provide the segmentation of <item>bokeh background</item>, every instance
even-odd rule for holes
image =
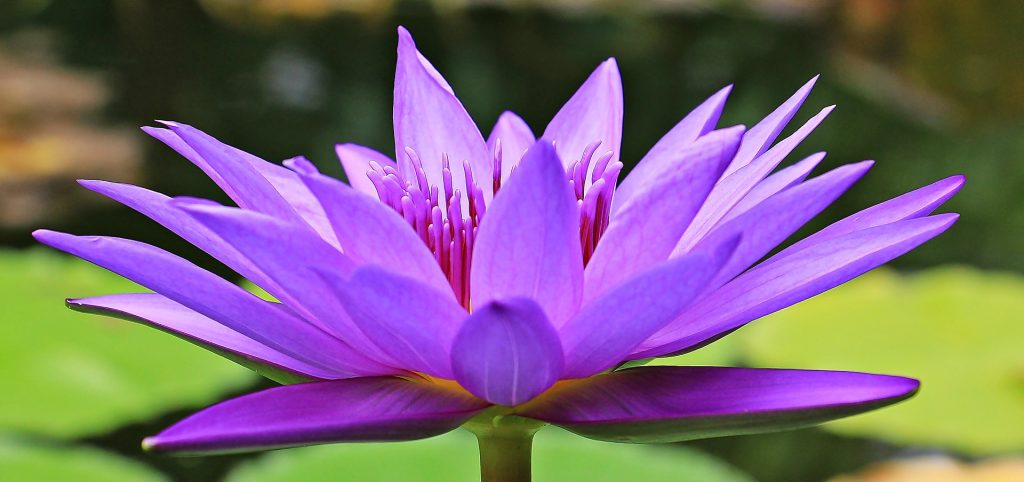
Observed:
[[[963,213],[954,229],[889,266],[791,309],[756,322],[711,347],[664,363],[851,369],[911,375],[925,382],[920,396],[892,408],[813,429],[661,446],[623,446],[586,441],[549,428],[540,434],[535,453],[537,480],[810,481],[1024,481],[1024,140],[1024,3],[1019,0],[555,0],[439,0],[431,2],[356,0],[2,0],[0,15],[0,481],[190,481],[475,480],[476,462],[472,437],[459,432],[423,442],[383,445],[336,445],[249,455],[178,459],[147,456],[138,441],[199,407],[270,384],[200,349],[141,326],[67,311],[62,298],[133,290],[131,284],[90,265],[34,246],[28,233],[38,227],[136,238],[168,248],[228,277],[235,275],[145,218],[76,186],[76,177],[138,183],[165,193],[227,200],[200,171],[136,129],[157,119],[180,119],[270,161],[306,154],[326,172],[342,175],[332,151],[334,143],[353,141],[388,151],[392,147],[390,118],[397,24],[408,26],[424,52],[447,77],[485,133],[503,109],[517,110],[538,132],[600,60],[614,55],[623,73],[626,106],[623,158],[628,167],[688,110],[725,84],[736,84],[722,123],[755,123],[815,73],[823,76],[794,125],[828,104],[840,106],[791,158],[827,149],[826,168],[867,158],[879,161],[868,176],[803,232],[810,232],[846,214],[950,174],[967,174],[968,186],[943,209]]]

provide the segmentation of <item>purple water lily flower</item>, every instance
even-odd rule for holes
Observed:
[[[164,250],[135,241],[37,231],[36,239],[120,274],[155,292],[68,300],[73,309],[118,316],[153,326],[206,347],[285,385],[213,405],[144,441],[150,451],[182,453],[232,452],[334,442],[407,440],[435,436],[465,424],[480,437],[485,475],[528,473],[529,439],[542,424],[553,424],[590,438],[620,442],[664,442],[801,427],[895,403],[914,394],[919,382],[904,377],[844,372],[716,367],[643,367],[641,361],[697,349],[758,318],[828,290],[913,249],[948,228],[958,215],[930,213],[962,187],[962,177],[950,177],[849,216],[761,261],[770,252],[864,175],[872,162],[851,163],[807,180],[824,152],[772,172],[833,108],[825,108],[784,140],[774,142],[811,91],[813,79],[752,128],[716,126],[730,88],[721,89],[681,120],[641,159],[621,183],[622,86],[614,59],[601,64],[549,123],[538,140],[522,118],[506,111],[485,140],[447,82],[416,49],[410,34],[400,28],[394,104],[395,158],[351,143],[336,147],[350,185],[322,175],[303,157],[273,165],[178,122],[144,129],[204,170],[239,206],[229,207],[205,200],[167,197],[137,186],[82,180],[84,186],[140,211],[214,257],[277,298],[269,302]]]

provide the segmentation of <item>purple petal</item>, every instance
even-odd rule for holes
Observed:
[[[396,163],[387,156],[373,149],[359,145],[346,143],[336,145],[335,149],[346,175],[349,184],[358,191],[370,195],[375,199],[379,199],[377,190],[366,174],[370,169],[370,163],[375,162],[384,167],[398,168]]]
[[[411,148],[420,159],[428,184],[443,186],[442,167],[442,157],[446,154],[453,164],[451,171],[453,185],[463,193],[468,193],[462,163],[468,160],[476,179],[487,179],[491,169],[492,156],[488,153],[486,144],[479,130],[461,103],[436,71],[417,50],[409,32],[399,26],[398,60],[395,83],[394,122],[397,162],[406,181],[416,183],[415,168],[405,148]],[[478,185],[483,191],[486,200],[490,200],[492,193],[491,183],[483,182]],[[439,202],[443,210],[447,201],[442,196]]]
[[[336,243],[318,203],[291,171],[243,151],[222,143],[216,139],[190,126],[178,123],[164,122],[170,129],[143,127],[144,131],[163,142],[199,167],[241,207],[254,210],[287,220],[303,219],[329,242]]]
[[[337,271],[345,278],[354,268],[353,262],[318,236],[296,224],[289,224],[256,212],[225,206],[195,203],[190,200],[176,199],[175,204],[234,247],[255,264],[275,282],[275,286],[262,286],[266,290],[305,317],[316,322],[361,351],[378,356],[373,344],[361,336],[357,327],[331,293],[333,289],[316,274],[316,269],[329,269]]]
[[[819,76],[815,76],[807,82],[795,93],[776,109],[748,131],[736,157],[725,172],[726,177],[744,167],[767,150],[799,109],[810,93]]]
[[[492,202],[479,228],[473,254],[470,279],[473,305],[481,306],[491,301],[514,297],[528,297],[537,302],[556,326],[560,326],[579,308],[583,285],[583,267],[579,233],[579,211],[564,171],[550,142],[542,139],[528,151],[514,174]]]
[[[399,271],[436,289],[454,295],[438,263],[425,244],[402,218],[389,207],[356,191],[343,183],[320,174],[312,164],[307,162],[290,163],[300,174],[302,180],[320,201],[346,255],[356,265],[375,264]]]
[[[276,284],[248,259],[235,248],[173,204],[172,199],[162,194],[133,185],[94,180],[80,180],[79,183],[88,189],[108,197],[129,207],[152,219],[223,263],[244,277],[261,286],[271,287],[269,291],[275,291]]]
[[[189,341],[219,354],[227,353],[242,364],[276,380],[287,379],[329,379],[348,378],[348,374],[320,368],[293,358],[252,339],[163,296],[152,293],[120,294],[67,300],[68,306],[77,311],[111,316],[151,326]]]
[[[827,117],[834,107],[827,107],[809,120],[794,133],[732,174],[725,174],[707,197],[706,201],[685,233],[681,238],[672,255],[682,254],[694,246],[705,235],[718,225],[721,219],[760,182]]]
[[[509,176],[512,170],[520,161],[523,155],[536,141],[534,134],[526,122],[513,112],[505,111],[500,115],[487,140],[488,151],[496,154],[500,140],[501,168],[501,180],[505,181]]]
[[[660,443],[800,428],[890,405],[914,395],[919,387],[919,381],[902,377],[848,372],[710,367],[641,367],[616,372],[560,386],[518,409],[518,414],[552,423],[583,436],[599,440],[635,443]]]
[[[691,306],[674,321],[641,345],[630,358],[637,359],[664,355],[692,349],[729,332],[753,320],[809,298],[852,279],[911,250],[944,231],[953,224],[958,216],[953,213],[924,218],[912,219],[863,230],[811,245],[781,258],[778,255],[747,272]]]
[[[159,248],[126,239],[105,237],[82,237],[50,231],[40,230],[32,233],[38,241],[87,260],[127,278],[250,338],[297,359],[324,369],[355,375],[391,374],[395,371],[370,360],[341,341],[303,320],[277,304],[264,301],[219,277]]]
[[[615,203],[613,207],[613,216],[623,204],[628,204],[632,198],[647,189],[649,185],[657,183],[658,179],[681,167],[679,163],[679,153],[690,147],[692,143],[715,128],[732,87],[728,85],[710,97],[688,114],[655,144],[631,171],[615,190]]]
[[[743,127],[733,127],[708,134],[677,155],[680,167],[655,180],[620,208],[612,218],[585,270],[585,301],[592,300],[603,291],[620,283],[634,274],[665,260],[698,211],[723,170],[736,151],[743,133]]]
[[[566,361],[563,377],[570,378],[586,377],[610,368],[622,361],[639,344],[677,317],[703,289],[705,284],[709,281],[730,256],[739,240],[733,239],[724,244],[716,252],[695,254],[674,259],[661,264],[612,289],[594,301],[587,304],[560,332]]]
[[[412,440],[440,435],[456,428],[488,405],[465,393],[422,382],[417,382],[396,378],[374,377],[309,383],[272,388],[217,404],[185,419],[143,442],[144,448],[153,452],[187,454],[227,453],[337,442],[374,442]]]
[[[965,177],[957,175],[944,179],[866,209],[845,218],[796,243],[779,253],[774,259],[780,259],[786,255],[802,249],[807,246],[845,235],[849,233],[906,219],[911,219],[929,215],[938,207],[958,192],[965,182]]]
[[[467,312],[447,293],[441,292],[414,279],[395,274],[371,265],[357,269],[348,281],[341,280],[334,272],[320,272],[321,276],[335,287],[335,293],[365,335],[404,368],[447,379],[453,379],[450,358],[452,341]]]
[[[454,340],[452,350],[452,367],[456,380],[474,395],[497,405],[514,406],[532,399],[554,384],[558,379],[563,367],[563,355],[558,333],[536,303],[526,298],[515,298],[487,304],[475,310],[466,320]]]
[[[822,211],[865,174],[872,165],[872,160],[843,166],[783,192],[770,198],[744,214],[718,227],[702,240],[694,249],[696,253],[707,247],[716,247],[726,239],[743,236],[734,254],[726,264],[705,287],[705,292],[715,289],[745,270],[772,250],[812,218]]]
[[[760,182],[729,211],[727,215],[723,217],[720,223],[724,223],[746,212],[772,196],[784,190],[792,187],[802,182],[824,158],[826,154],[822,151],[811,155],[800,161],[769,176]]]
[[[601,142],[597,152],[599,157],[608,151],[612,151],[611,164],[619,160],[622,134],[623,106],[622,84],[616,61],[609,59],[598,66],[595,70],[558,112],[547,126],[542,137],[555,142],[556,150],[565,167],[572,162],[580,159],[589,145],[595,142]],[[591,163],[591,169],[585,174],[590,175],[596,163]]]

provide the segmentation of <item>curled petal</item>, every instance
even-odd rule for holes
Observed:
[[[223,402],[186,418],[157,435],[146,439],[142,444],[147,450],[160,453],[191,454],[229,453],[339,442],[378,442],[422,439],[451,431],[486,407],[486,403],[465,393],[427,383],[387,377],[364,378],[308,383],[273,388]]]
[[[521,415],[551,423],[586,437],[606,441],[636,443],[661,443],[799,428],[868,411],[909,398],[919,387],[919,381],[901,377],[848,372],[710,367],[639,367],[597,376],[590,379],[565,382],[516,410]]]
[[[452,349],[452,367],[456,380],[473,394],[494,404],[511,406],[526,402],[538,395],[556,382],[563,368],[563,356],[558,334],[538,305],[529,299],[517,298],[488,304],[474,311],[465,321],[454,341]]]

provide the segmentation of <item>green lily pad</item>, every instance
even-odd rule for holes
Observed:
[[[1024,449],[1024,302],[1024,278],[1016,275],[984,272],[962,267],[947,267],[905,276],[890,271],[878,270],[835,290],[756,322],[735,334],[742,344],[742,351],[753,365],[862,371],[905,375],[923,380],[919,395],[896,406],[829,424],[825,427],[844,434],[877,437],[898,443],[945,447],[976,455]]]
[[[0,303],[4,308],[3,322],[0,326],[0,374],[5,383],[4,395],[0,399],[0,429],[70,438],[96,434],[172,410],[203,406],[253,382],[256,378],[249,371],[193,345],[153,329],[120,320],[77,313],[65,308],[63,298],[145,291],[136,285],[84,261],[38,249],[22,252],[0,250]]]
[[[471,434],[462,430],[423,441],[385,444],[343,444],[303,448],[271,453],[243,465],[228,476],[227,482],[287,482],[299,480],[313,482],[348,480],[365,482],[407,480],[447,482],[479,481],[478,455],[475,440]],[[601,443],[577,437],[558,429],[547,427],[536,436],[534,451],[534,479],[540,481],[564,481],[573,480],[621,482],[662,480],[678,482],[748,482],[752,479],[708,455],[679,446],[649,446]]]
[[[162,482],[168,479],[143,465],[116,455],[95,449],[80,447],[55,447],[17,441],[13,439],[0,438],[0,471],[4,480],[17,481],[66,481],[87,482]]]

